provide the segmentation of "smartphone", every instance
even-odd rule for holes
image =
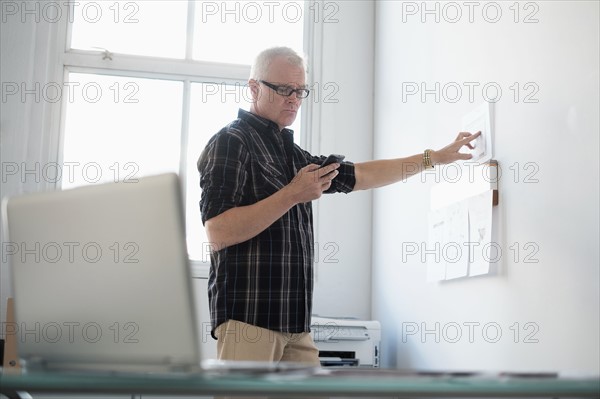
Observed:
[[[345,158],[345,156],[343,155],[335,154],[331,154],[326,158],[320,166],[320,168],[324,167],[333,163],[341,163]]]

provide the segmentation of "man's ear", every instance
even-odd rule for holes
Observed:
[[[249,79],[248,84],[251,91],[252,98],[252,102],[255,103],[257,102],[259,97],[260,91],[259,82],[254,79]]]

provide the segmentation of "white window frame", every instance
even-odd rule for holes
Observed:
[[[49,49],[57,49],[43,54],[36,51],[36,55],[46,67],[45,73],[47,81],[54,82],[63,87],[69,73],[87,73],[138,78],[151,78],[183,82],[183,98],[181,144],[179,174],[182,181],[186,181],[187,142],[189,131],[188,130],[191,83],[214,82],[215,78],[220,82],[246,85],[250,72],[250,66],[192,60],[195,1],[188,1],[186,59],[174,59],[118,54],[112,54],[110,58],[104,59],[105,51],[87,51],[67,48],[71,34],[72,24],[66,19],[59,22],[43,25],[40,32],[36,32],[37,43],[45,41]],[[41,143],[48,143],[46,152],[40,155],[40,162],[56,162],[62,165],[67,99],[63,95],[62,102],[55,104],[45,104],[41,114],[47,128],[40,129]],[[320,82],[323,26],[321,22],[317,23],[309,18],[304,18],[304,52],[309,63],[307,81],[312,83]],[[300,146],[313,153],[319,153],[321,102],[305,101],[301,115],[302,133]],[[208,261],[190,260],[194,277],[207,278],[210,264]],[[63,8],[63,15],[72,15],[74,5],[70,2],[60,3]],[[305,8],[318,6],[322,8],[324,0],[305,0]],[[60,188],[61,181],[51,183],[46,182],[39,190]],[[315,220],[318,220],[318,205],[314,211]],[[184,183],[182,198],[186,199]],[[33,131],[30,137],[36,138]]]

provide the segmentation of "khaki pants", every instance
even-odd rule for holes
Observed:
[[[230,320],[218,326],[215,332],[218,339],[217,346],[217,355],[219,360],[262,361],[281,362],[301,362],[316,366],[320,365],[318,350],[309,333],[283,333],[262,328],[234,320]]]

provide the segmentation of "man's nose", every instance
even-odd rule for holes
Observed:
[[[302,100],[298,96],[298,94],[295,90],[292,94],[287,97],[289,102],[298,102]]]

